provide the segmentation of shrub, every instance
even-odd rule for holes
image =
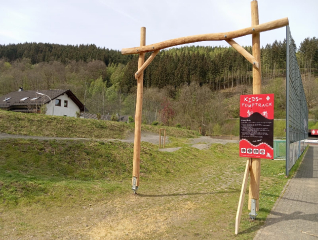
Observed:
[[[213,130],[213,134],[216,135],[221,135],[221,127],[218,123],[214,125]]]
[[[156,126],[160,123],[158,121],[154,121],[152,124],[152,125]]]
[[[42,114],[46,114],[47,110],[47,109],[46,105],[42,105],[40,108],[40,113]]]
[[[111,121],[118,121],[118,118],[116,114],[113,114],[111,117]]]
[[[131,123],[135,122],[134,121],[133,117],[129,116],[128,118],[128,122]]]

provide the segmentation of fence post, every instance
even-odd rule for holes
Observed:
[[[290,144],[289,125],[289,113],[290,109],[289,102],[289,83],[290,79],[289,72],[290,71],[289,66],[289,47],[290,41],[289,37],[290,35],[289,30],[289,26],[286,26],[286,176],[290,175],[289,174],[289,168],[290,148]]]

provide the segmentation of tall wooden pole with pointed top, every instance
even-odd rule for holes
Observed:
[[[256,212],[259,210],[259,192],[260,174],[260,170],[261,166],[259,157],[256,159],[252,159],[252,162],[250,172],[250,179],[249,194],[248,209],[251,210],[251,202],[253,198],[255,201]],[[253,65],[253,94],[261,94],[261,73],[260,50],[260,33],[252,33],[252,52],[253,56],[259,64],[258,68]],[[251,11],[252,27],[259,25],[258,3],[257,0],[253,0],[251,3]]]
[[[135,194],[137,190],[139,185],[140,175],[140,160],[141,138],[141,123],[142,113],[143,91],[143,73],[142,71],[137,78],[137,97],[136,101],[135,124],[134,147],[133,161],[133,165],[132,188]],[[146,29],[147,28],[143,27],[141,28],[141,32],[140,45],[141,47],[146,45]],[[138,69],[140,69],[144,63],[145,55],[145,53],[141,53],[139,54],[138,65]]]

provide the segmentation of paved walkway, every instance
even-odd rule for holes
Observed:
[[[254,240],[268,240],[272,239],[287,240],[318,240],[318,146],[310,146],[306,155],[295,177],[289,181],[284,193],[275,205],[268,217],[263,228],[259,230]]]

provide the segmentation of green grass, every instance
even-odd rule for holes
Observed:
[[[65,196],[86,196],[85,198],[90,199],[95,195],[104,194],[108,192],[113,192],[122,188],[120,182],[124,179],[129,179],[132,165],[127,159],[131,157],[133,148],[131,144],[124,144],[120,142],[103,142],[91,141],[87,142],[73,141],[47,141],[10,139],[1,141],[0,154],[0,181],[1,189],[0,200],[4,206],[16,206],[27,203],[36,203],[40,202],[44,204],[50,203],[61,205]],[[94,186],[93,196],[90,189]]]
[[[17,113],[8,111],[0,110],[0,132],[11,134],[17,134],[33,136],[64,137],[73,138],[118,139],[123,139],[127,137],[127,135],[134,132],[134,123],[126,124],[128,123],[110,121],[76,118],[70,117],[50,116],[38,114],[33,114]],[[167,128],[167,133],[169,136],[182,137],[194,137],[198,136],[198,132],[184,129],[174,128]],[[163,128],[159,126],[142,125],[142,131],[146,131],[158,133],[160,128]]]
[[[318,129],[318,121],[309,121],[308,124],[308,128],[311,129]]]
[[[140,196],[156,196],[163,199],[167,196],[172,202],[176,201],[180,204],[195,204],[195,214],[189,220],[174,223],[166,229],[166,233],[177,234],[185,234],[189,237],[196,237],[199,232],[202,239],[216,238],[223,239],[251,239],[263,223],[288,180],[284,177],[285,165],[284,161],[262,160],[261,177],[260,210],[256,221],[249,221],[246,197],[240,229],[239,236],[234,236],[234,222],[244,168],[246,159],[238,157],[238,144],[213,144],[209,149],[203,150],[195,149],[180,140],[181,149],[175,152],[159,152],[157,146],[143,142],[141,148],[141,173]],[[60,207],[65,208],[75,205],[79,206],[106,201],[115,196],[124,198],[130,192],[133,148],[132,144],[119,142],[85,141],[45,141],[10,139],[1,141],[0,148],[0,208],[4,211],[15,211],[33,206],[40,208]],[[166,206],[169,202],[165,202],[149,200],[147,204],[151,204],[150,209],[161,202]],[[169,205],[169,209],[163,208],[161,214],[171,211],[178,211]],[[153,235],[155,239],[164,237],[161,232]],[[212,232],[206,230],[211,228],[211,223],[214,227]],[[26,226],[25,231],[31,230]]]
[[[186,137],[194,137],[197,133],[182,129],[166,127],[167,135],[171,138],[168,147],[183,147],[175,152],[160,152],[157,145],[141,142],[141,155],[140,186],[137,197],[131,194],[131,181],[133,150],[133,144],[116,141],[88,140],[84,141],[13,139],[0,140],[0,209],[3,215],[0,225],[0,237],[3,229],[17,228],[19,237],[36,233],[37,228],[44,232],[51,230],[37,220],[46,211],[52,212],[53,224],[62,220],[53,216],[63,214],[68,217],[73,211],[90,219],[92,216],[84,212],[83,208],[92,205],[97,206],[102,205],[101,209],[107,208],[107,219],[120,226],[124,220],[128,221],[133,216],[141,221],[135,227],[137,232],[146,234],[139,239],[173,239],[178,236],[190,239],[252,239],[258,229],[264,224],[265,220],[288,180],[285,176],[285,162],[262,159],[260,193],[260,209],[256,221],[250,221],[247,208],[248,193],[246,195],[239,235],[234,235],[235,217],[246,160],[238,156],[238,144],[213,144],[209,149],[199,150],[190,146]],[[109,137],[122,136],[119,132],[131,131],[132,126],[128,124],[92,120],[64,118],[27,114],[25,115],[0,111],[1,124],[10,119],[13,124],[6,127],[8,133],[41,135],[46,134],[51,135],[56,126],[67,126],[74,123],[73,129],[80,128],[81,134],[76,130],[60,131],[58,136],[90,136],[90,129],[99,129],[95,136],[105,136],[105,134],[114,134]],[[46,122],[46,130],[24,130],[33,120],[39,128]],[[73,223],[67,223],[66,228],[59,228],[59,237],[66,237]],[[156,226],[165,226],[164,230],[152,231],[150,236],[145,229],[152,224]],[[157,132],[160,127],[150,126],[143,126],[144,131]],[[127,239],[134,239],[133,235],[122,235]],[[97,128],[104,123],[107,127]],[[1,132],[6,129],[1,125]],[[51,221],[45,217],[44,222]],[[15,220],[23,215],[20,221]],[[99,223],[103,223],[102,217]]]
[[[85,119],[66,117],[50,116],[38,114],[30,114],[18,113],[0,110],[0,132],[11,134],[17,134],[35,136],[62,137],[79,138],[94,138],[99,139],[103,138],[108,139],[124,139],[129,134],[134,133],[134,123],[126,124],[128,123],[89,119]],[[142,131],[158,133],[160,128],[166,129],[167,136],[172,137],[190,138],[199,136],[198,132],[181,128],[173,127],[146,125],[147,124],[142,124]],[[228,135],[239,136],[239,119],[227,119],[221,129],[223,135]],[[286,122],[283,120],[274,120],[274,138],[284,138],[285,134]],[[314,124],[310,123],[310,127]]]
[[[304,158],[309,147],[310,146],[307,146],[303,153],[301,155],[295,163],[289,172],[289,178],[292,178],[296,173],[300,165]]]

